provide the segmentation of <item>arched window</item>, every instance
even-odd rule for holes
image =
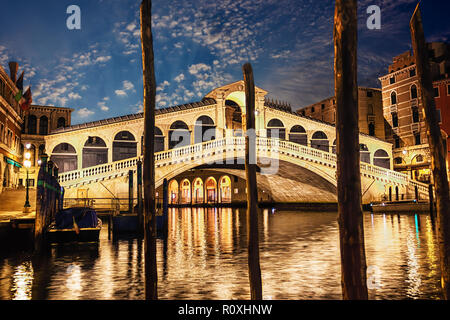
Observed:
[[[398,127],[398,114],[395,112],[394,112],[390,115],[392,115],[392,127],[394,128]]]
[[[391,95],[391,105],[397,104],[397,97],[396,92],[392,92]]]
[[[113,146],[113,161],[118,161],[131,158],[137,157],[137,142],[135,139],[134,135],[127,131],[122,131],[117,134],[114,139]]]
[[[214,177],[210,177],[205,181],[206,197],[207,203],[213,203],[217,202],[217,183]]]
[[[370,165],[370,152],[366,144],[360,144],[360,161],[365,163],[369,163]]]
[[[291,128],[289,136],[289,141],[302,145],[307,145],[307,137],[306,130],[300,125],[296,125]]]
[[[187,124],[182,121],[175,121],[171,126],[169,132],[169,149],[184,147],[185,146],[190,145],[190,140],[191,134],[187,125]]]
[[[59,173],[61,173],[76,170],[78,169],[77,154],[76,149],[71,145],[67,143],[61,143],[54,148],[50,157],[50,160],[57,164],[59,169]]]
[[[187,204],[191,202],[191,185],[189,180],[187,179],[183,179],[185,180],[181,181],[181,203],[183,204]]]
[[[66,121],[64,117],[60,117],[59,119],[58,117],[57,124],[57,128],[62,128],[66,126]]]
[[[370,136],[375,136],[375,124],[372,122],[371,121],[368,125],[369,133]]]
[[[99,137],[89,137],[85,144],[83,149],[83,153],[82,164],[83,168],[86,168],[103,164],[108,162],[108,149],[103,139]]]
[[[223,176],[220,180],[219,186],[220,198],[220,202],[223,203],[231,203],[232,199],[231,198],[231,180],[229,176]]]
[[[394,163],[399,165],[403,163],[403,159],[400,157],[398,157],[394,159]]]
[[[28,118],[28,134],[32,134],[33,135],[37,134],[37,117],[34,115],[30,115]]]
[[[39,128],[39,134],[42,135],[47,135],[48,133],[48,120],[47,116],[42,116],[40,117]]]
[[[196,120],[194,130],[194,135],[195,143],[200,143],[213,140],[215,139],[216,132],[216,128],[214,124],[214,122],[210,117],[206,116],[201,116]]]
[[[390,169],[390,158],[388,154],[385,150],[379,149],[374,154],[374,165],[388,169]]]
[[[418,93],[416,85],[412,85],[411,88],[411,99],[417,99],[418,95]]]
[[[280,139],[285,140],[286,134],[285,127],[284,129],[284,124],[278,119],[273,119],[268,122],[267,127],[267,137],[270,138],[276,138]]]
[[[313,148],[327,152],[329,152],[329,143],[327,135],[323,132],[322,131],[318,131],[313,134],[311,142],[311,147]]]
[[[332,153],[335,154],[336,154],[336,149],[337,151],[336,146],[336,138],[333,142],[332,147]]]

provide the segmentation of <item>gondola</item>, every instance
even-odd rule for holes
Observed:
[[[52,243],[84,242],[94,242],[99,241],[99,237],[102,226],[102,222],[94,209],[87,207],[78,207],[74,208],[71,208],[59,211],[55,217],[55,221],[52,222],[46,232],[46,238],[47,242]]]

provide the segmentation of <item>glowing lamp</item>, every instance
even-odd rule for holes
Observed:
[[[27,160],[24,161],[24,165],[26,168],[30,168],[31,166],[31,161]]]

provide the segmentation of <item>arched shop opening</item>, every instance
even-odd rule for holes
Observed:
[[[137,157],[137,142],[135,139],[134,135],[127,131],[122,131],[117,134],[114,139],[113,144],[113,161],[118,161],[126,159],[133,158]]]
[[[181,203],[183,204],[187,204],[191,202],[191,185],[189,180],[187,179],[185,179],[181,181]]]
[[[178,204],[178,200],[179,188],[178,182],[175,180],[171,180],[169,183],[168,187],[169,203],[172,204]]]
[[[223,203],[231,203],[231,180],[229,176],[224,176],[222,177],[221,177],[219,186],[220,198],[220,202]]]
[[[201,178],[196,178],[193,183],[193,203],[203,203],[204,201],[204,191],[203,182]]]
[[[217,183],[214,177],[209,177],[206,181],[205,185],[206,193],[206,202],[209,203],[213,203],[217,202]]]

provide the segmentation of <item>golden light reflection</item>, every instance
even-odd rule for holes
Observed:
[[[11,290],[12,300],[31,300],[32,296],[32,288],[34,272],[31,261],[26,261],[16,267],[13,276],[13,282]]]

